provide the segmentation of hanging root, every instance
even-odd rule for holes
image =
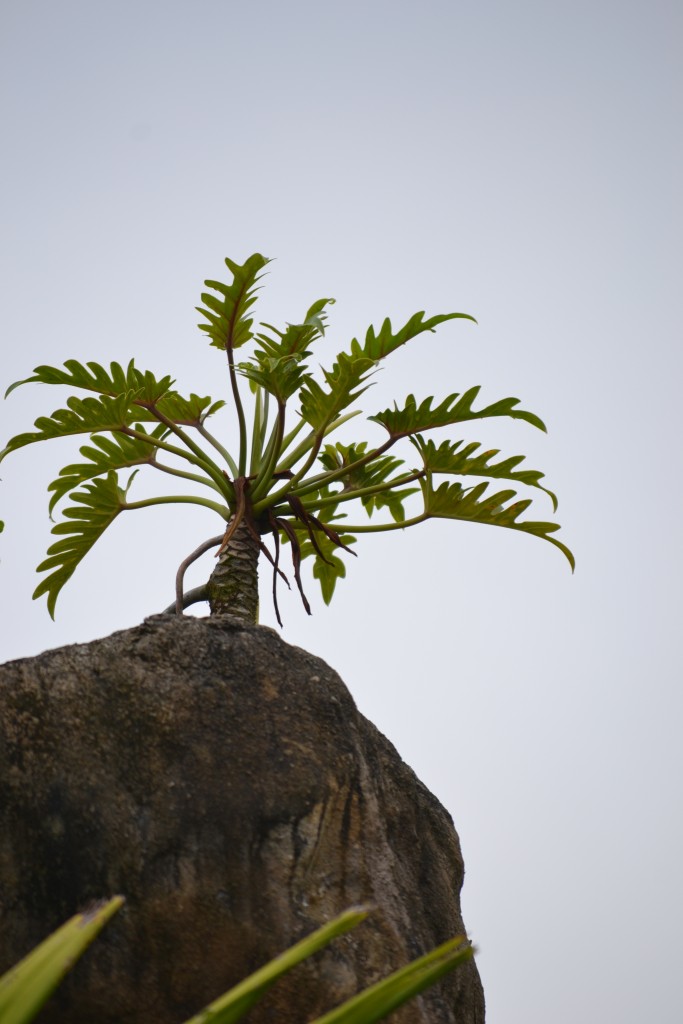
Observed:
[[[208,589],[207,584],[203,584],[184,593],[183,597],[181,614],[184,609],[196,603],[209,600]],[[178,614],[176,600],[172,604],[165,608],[162,614]]]
[[[221,544],[225,535],[219,535],[204,542],[189,555],[180,565],[176,575],[175,602],[165,609],[164,613],[182,615],[184,608],[203,600],[208,600],[208,594],[206,588],[206,584],[201,587],[197,587],[185,594],[183,590],[184,575],[189,566],[211,548]]]
[[[197,587],[185,593],[183,589],[184,575],[190,565],[212,547],[218,547],[217,557],[226,549],[239,526],[244,522],[250,534],[273,567],[273,578],[272,591],[274,609],[279,626],[283,626],[277,599],[277,582],[279,577],[290,587],[287,577],[279,567],[280,553],[280,530],[291,544],[294,578],[306,612],[311,615],[311,608],[304,591],[300,573],[301,557],[301,545],[293,524],[285,518],[274,515],[272,509],[268,514],[268,523],[274,539],[275,554],[273,555],[263,541],[256,524],[253,520],[247,495],[248,479],[241,476],[234,481],[238,508],[223,534],[205,541],[181,563],[176,576],[176,598],[174,603],[164,610],[164,614],[182,615],[184,609],[197,602],[209,600],[208,584]],[[331,564],[318,544],[316,534],[319,530],[336,546],[356,554],[331,527],[307,511],[301,501],[295,495],[287,495],[286,499],[294,520],[301,524],[317,555],[323,561]]]

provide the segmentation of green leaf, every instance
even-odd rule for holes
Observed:
[[[344,484],[345,489],[355,489],[385,482],[392,472],[404,464],[401,459],[388,455],[381,456],[369,462],[362,463],[368,453],[368,442],[353,443],[348,445],[338,442],[326,445],[319,457],[320,462],[328,471],[346,470],[337,479]]]
[[[49,384],[66,385],[95,392],[99,395],[113,397],[131,396],[131,402],[139,407],[138,419],[149,421],[156,419],[152,412],[155,408],[178,425],[198,426],[209,416],[225,405],[224,401],[213,402],[210,397],[200,397],[194,394],[186,399],[171,389],[174,382],[169,375],[157,380],[151,372],[138,370],[131,359],[125,371],[117,362],[111,362],[109,372],[93,361],[84,365],[75,360],[67,360],[64,364],[65,369],[48,366],[37,367],[32,377],[14,383],[7,389],[6,396],[22,384],[34,382]]]
[[[331,941],[355,927],[367,917],[368,909],[360,907],[348,910],[298,943],[254,973],[191,1019],[185,1024],[232,1024],[243,1016],[270,988],[278,978],[301,962],[328,945]]]
[[[370,517],[374,510],[387,507],[395,521],[403,521],[405,517],[403,503],[411,494],[416,493],[417,488],[390,488],[392,474],[405,463],[402,460],[389,455],[380,456],[368,462],[362,462],[367,455],[367,442],[356,444],[344,445],[340,443],[326,446],[319,459],[325,468],[332,472],[347,468],[346,472],[335,478],[337,482],[341,483],[345,492],[358,490],[375,492],[363,494],[359,498]]]
[[[0,454],[0,462],[9,453],[29,444],[44,440],[86,433],[123,430],[141,417],[140,410],[133,405],[136,392],[130,392],[113,398],[106,395],[82,398],[72,397],[67,400],[67,408],[55,410],[50,417],[39,417],[35,422],[36,431],[17,435],[10,440],[5,448]]]
[[[137,370],[132,359],[125,370],[116,362],[111,362],[109,372],[96,362],[81,363],[76,360],[65,360],[63,369],[45,365],[35,368],[31,377],[14,383],[6,390],[5,397],[21,385],[34,382],[69,386],[113,397],[133,392],[141,392],[147,397],[153,396],[155,400],[170,390],[174,382],[169,375],[157,381],[151,373]]]
[[[486,494],[489,484],[481,483],[472,488],[463,488],[461,484],[445,482],[435,489],[429,477],[419,482],[423,493],[425,513],[430,517],[470,521],[522,531],[547,540],[562,551],[574,571],[575,559],[569,548],[550,535],[560,529],[558,524],[545,522],[517,521],[519,516],[532,504],[530,499],[516,501],[506,506],[517,493],[513,490],[506,490],[491,494]]]
[[[421,333],[428,331],[433,332],[438,325],[446,321],[457,318],[466,319],[476,323],[473,317],[462,313],[452,313],[433,316],[427,320],[423,320],[425,313],[421,311],[413,315],[403,328],[394,335],[390,319],[385,319],[378,333],[375,333],[374,327],[369,327],[363,346],[354,338],[351,343],[351,354],[356,357],[365,356],[376,361],[385,357],[393,351]]]
[[[51,545],[47,552],[48,557],[37,567],[37,572],[53,571],[40,582],[33,595],[34,600],[46,593],[49,613],[53,619],[57,598],[64,584],[69,580],[79,563],[118,515],[126,506],[126,494],[131,482],[132,476],[125,489],[119,488],[117,474],[111,470],[105,478],[96,480],[71,496],[76,505],[65,508],[64,515],[68,521],[59,523],[52,528],[52,534],[62,538]]]
[[[288,324],[284,332],[271,325],[267,324],[261,324],[275,336],[270,338],[267,334],[261,333],[255,335],[264,354],[276,358],[284,356],[299,354],[307,354],[308,347],[325,333],[327,317],[325,310],[328,305],[334,304],[335,300],[331,298],[323,298],[314,303],[307,312],[302,324]]]
[[[405,437],[428,429],[432,429],[470,420],[502,416],[524,420],[544,431],[546,426],[535,414],[515,407],[520,403],[518,398],[505,398],[478,411],[471,408],[481,388],[477,386],[470,389],[461,396],[456,393],[449,396],[437,407],[432,408],[433,397],[426,398],[418,407],[415,397],[411,394],[407,398],[402,410],[395,405],[393,410],[389,409],[367,418],[384,426],[392,438]]]
[[[155,403],[149,403],[148,407],[149,415],[140,414],[140,418],[149,421],[156,420],[152,410],[156,409],[167,418],[179,426],[192,426],[197,427],[203,424],[207,418],[227,404],[221,400],[214,402],[210,396],[200,397],[193,393],[187,399],[176,392],[169,392]],[[143,402],[139,398],[135,400],[135,404],[142,406]]]
[[[196,307],[198,312],[208,320],[208,324],[198,324],[199,328],[211,337],[211,345],[220,349],[236,349],[251,340],[253,319],[247,319],[246,315],[256,300],[256,285],[260,278],[260,273],[270,260],[255,252],[244,264],[240,265],[226,257],[225,262],[234,279],[229,286],[213,280],[206,280],[205,285],[223,297],[218,298],[210,293],[202,293],[201,297],[204,307]]]
[[[323,559],[316,551],[312,572],[313,576],[320,584],[322,597],[326,605],[330,604],[335,590],[337,581],[346,577],[346,567],[339,554],[343,549],[333,544],[325,534],[319,531],[316,535],[316,540],[320,549],[325,557]],[[303,541],[302,546],[302,559],[308,555],[314,553],[313,546],[310,541]],[[356,542],[356,538],[346,535],[343,542],[348,545]]]
[[[277,401],[283,404],[300,389],[303,384],[309,377],[306,366],[300,361],[304,358],[300,355],[289,355],[278,357],[270,356],[258,351],[256,360],[239,364],[237,368],[242,375],[275,397]]]
[[[377,983],[369,987],[326,1014],[316,1019],[312,1024],[372,1024],[386,1017],[399,1007],[435,983],[452,970],[473,957],[473,948],[465,937],[456,937]]]
[[[373,511],[386,507],[395,522],[404,522],[406,518],[404,503],[409,497],[417,492],[419,488],[408,487],[408,488],[388,489],[378,492],[376,495],[361,499],[370,517]]]
[[[347,407],[366,390],[369,385],[361,386],[375,367],[375,362],[365,357],[353,357],[341,352],[331,371],[323,371],[324,379],[330,390],[326,391],[310,376],[302,387],[300,395],[302,416],[318,433],[323,432],[342,410]]]
[[[0,978],[0,1019],[3,1024],[29,1024],[57,986],[104,926],[123,904],[123,897],[117,896],[108,901],[95,904],[85,912],[76,915],[36,948],[18,964]]]
[[[19,434],[12,438],[0,455],[0,462],[11,452],[29,444],[44,440],[80,434],[108,431],[120,431],[139,422],[159,422],[153,411],[157,409],[168,419],[178,425],[199,426],[212,414],[226,403],[219,401],[214,403],[209,396],[203,398],[193,394],[187,399],[175,392],[163,391],[160,383],[155,381],[151,374],[143,374],[140,388],[112,397],[103,393],[96,397],[81,398],[74,396],[66,400],[66,408],[56,410],[50,417],[39,417],[35,422],[36,431]]]
[[[153,443],[121,434],[117,434],[112,437],[94,434],[89,440],[94,447],[82,446],[79,453],[89,462],[70,464],[61,469],[58,477],[47,487],[52,494],[49,505],[49,512],[52,513],[56,504],[69,492],[80,486],[86,481],[105,474],[112,470],[119,470],[145,464],[153,464],[158,449]],[[162,439],[168,435],[168,429],[160,424],[148,435],[154,439]],[[136,429],[141,433],[146,433],[142,425],[137,425]]]
[[[496,449],[476,453],[481,447],[480,443],[472,442],[463,447],[464,441],[451,442],[446,440],[438,446],[431,440],[426,440],[419,434],[409,438],[422,456],[424,467],[428,472],[461,475],[473,475],[491,478],[501,478],[541,489],[551,498],[554,510],[557,511],[557,499],[555,494],[539,482],[545,477],[543,473],[533,470],[524,470],[516,471],[516,467],[524,461],[524,456],[513,456],[496,463],[490,461],[501,452]]]
[[[260,386],[281,403],[285,403],[309,378],[304,360],[309,356],[308,346],[324,334],[326,317],[325,307],[335,300],[326,298],[319,300],[310,307],[302,324],[288,324],[284,332],[268,324],[261,325],[272,332],[272,336],[260,332],[256,337],[259,343],[251,360],[240,364],[238,369],[252,384]]]

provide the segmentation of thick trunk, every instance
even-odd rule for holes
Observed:
[[[258,559],[260,551],[258,542],[243,519],[235,531],[226,548],[221,552],[208,583],[208,592],[211,615],[216,615],[228,613],[251,623],[258,622]]]

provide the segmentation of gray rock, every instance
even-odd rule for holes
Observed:
[[[366,922],[281,980],[249,1017],[252,1024],[305,1022],[464,929],[459,904],[464,862],[450,816],[398,756],[392,745],[358,712],[344,683],[324,662],[284,642],[272,629],[244,624],[228,616],[200,619],[161,615],[99,641],[60,649],[0,667],[0,974],[88,901],[120,893],[128,900],[39,1018],[44,1024],[179,1023],[276,954],[352,904],[370,903],[379,908]],[[482,1024],[483,995],[476,967],[471,961],[392,1017],[403,1024]]]

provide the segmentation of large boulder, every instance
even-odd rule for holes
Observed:
[[[303,1023],[464,929],[459,901],[464,865],[451,818],[374,726],[360,715],[344,683],[323,661],[287,644],[272,630],[224,616],[201,619],[160,615],[102,640],[55,650],[0,667],[0,974],[64,920],[93,900],[121,892],[127,902],[40,1016],[44,1024],[179,1023],[289,945],[351,905],[371,903],[379,908],[366,922],[284,978],[250,1015],[250,1022]],[[483,995],[476,967],[472,960],[394,1016],[405,1024],[482,1024]]]

